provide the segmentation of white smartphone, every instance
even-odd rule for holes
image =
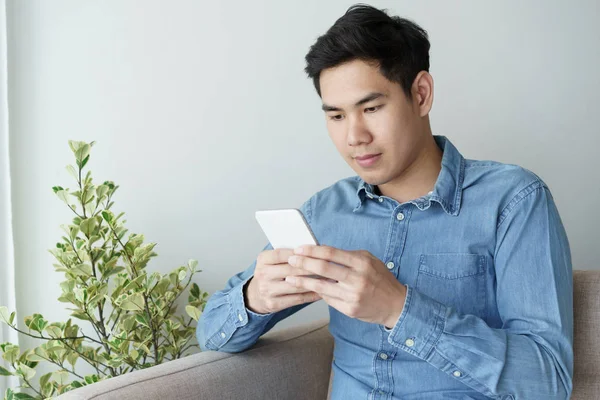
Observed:
[[[315,236],[300,210],[296,209],[277,209],[275,210],[266,210],[256,211],[255,216],[263,231],[274,249],[282,248],[293,249],[305,245],[319,245]]]
[[[262,210],[255,213],[256,218],[263,231],[274,249],[284,248],[285,249],[294,249],[303,245],[319,245],[315,236],[300,210],[296,209],[277,209],[275,210]],[[306,275],[309,277],[317,279],[327,279],[319,275]]]

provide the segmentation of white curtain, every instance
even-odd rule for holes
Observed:
[[[7,34],[6,1],[0,0],[0,304],[8,307],[12,311],[16,310],[14,253],[12,229],[11,196],[11,190],[9,148],[9,132],[8,97],[7,93],[8,87],[7,64]],[[18,335],[4,323],[0,323],[0,343],[7,342],[18,344]],[[18,380],[14,377],[8,377],[0,376],[0,398],[3,398],[7,387],[15,388],[18,384]],[[0,365],[7,367],[4,361],[0,356]]]

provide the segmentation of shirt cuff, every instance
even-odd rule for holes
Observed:
[[[275,313],[260,314],[252,311],[246,307],[244,296],[244,288],[249,281],[254,276],[252,275],[231,290],[228,295],[228,298],[234,312],[238,321],[238,326],[242,327],[249,324],[252,325],[257,322],[266,323]]]
[[[228,342],[237,329],[242,328],[254,331],[262,329],[270,320],[275,313],[263,314],[258,314],[246,308],[244,300],[244,287],[252,277],[252,275],[231,289],[225,296],[229,309],[229,314],[227,318],[219,331],[214,334],[209,340],[214,347],[219,348],[227,342]]]
[[[426,359],[427,356],[434,347],[442,334],[445,320],[446,310],[446,306],[421,293],[407,285],[407,293],[403,310],[395,326],[390,330],[383,328],[389,333],[388,340],[390,344],[422,359]]]

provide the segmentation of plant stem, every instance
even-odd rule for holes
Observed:
[[[102,372],[103,375],[109,375],[104,371],[100,371],[97,365],[93,364],[95,363],[104,367],[108,369],[112,368],[104,364],[99,361],[90,360],[89,358],[79,351],[65,342],[64,344],[70,349],[75,352],[85,361],[93,367],[95,368],[99,376]]]
[[[84,217],[80,215],[76,212],[74,208],[72,208],[69,204],[68,206],[73,212],[73,214],[74,212],[76,216],[80,218],[84,218]]]
[[[37,355],[40,357],[51,363],[56,365],[76,376],[81,379],[84,379],[84,377],[78,374],[73,370],[71,370],[67,368],[63,365],[59,363],[56,361]]]
[[[89,317],[92,322],[92,326],[96,332],[98,336],[104,339],[105,340],[101,343],[108,355],[110,356],[111,354],[110,346],[105,342],[109,340],[105,332],[104,327],[102,327],[102,332],[99,331],[100,328],[97,327],[95,322],[92,320],[94,320],[89,314],[87,310],[87,307],[84,307],[85,314]],[[112,367],[107,366],[111,372],[112,376],[116,376],[116,372],[114,368]]]
[[[78,170],[79,170],[78,177],[79,175],[78,182],[78,186],[79,184],[81,198],[80,198],[82,206],[83,214],[83,218],[87,218],[85,209],[85,205],[83,202],[83,201],[85,198],[81,182],[81,177],[82,167],[79,167]]]
[[[148,317],[148,323],[152,333],[153,339],[155,358],[158,362],[158,339],[154,325],[153,317],[150,312],[148,305],[148,298],[145,292],[142,293],[144,300],[145,310]],[[118,241],[122,248],[131,268],[133,274],[136,279],[138,277],[137,272],[134,264],[124,245],[110,224],[108,224],[114,236]]]
[[[28,386],[30,388],[40,396],[41,396],[42,399],[44,399],[44,397],[41,392],[35,389],[28,380],[24,376],[18,375],[18,377],[24,381]],[[17,369],[14,364],[15,363],[11,363],[12,367],[16,370]]]
[[[68,340],[87,339],[91,341],[95,342],[98,344],[102,344],[102,343],[92,338],[85,335],[81,336],[71,337],[64,337],[58,338],[46,337],[40,334],[40,336],[35,336],[29,333],[23,331],[19,329],[15,326],[13,325],[9,325],[11,328],[18,332],[33,338],[47,340],[47,341],[52,340],[60,340],[58,341]]]
[[[120,308],[115,319],[113,325],[111,329],[111,331],[114,331],[114,329],[118,321],[122,311]],[[109,321],[112,316],[112,312],[111,311],[111,316],[109,317]],[[113,311],[114,313],[114,308]]]
[[[191,274],[186,284],[180,291],[174,299],[172,300],[167,309],[167,314],[175,302],[178,298],[185,290],[189,285],[193,276],[193,274]],[[160,311],[161,314],[164,309],[164,306]]]

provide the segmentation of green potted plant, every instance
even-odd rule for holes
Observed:
[[[71,224],[61,226],[65,234],[51,251],[56,260],[55,270],[64,273],[65,279],[60,285],[62,293],[58,300],[71,306],[71,317],[65,322],[49,322],[38,312],[24,318],[25,329],[19,329],[15,322],[15,313],[0,305],[0,322],[23,334],[44,341],[40,346],[22,352],[17,344],[0,343],[0,353],[10,368],[0,367],[0,375],[16,375],[22,384],[5,392],[4,399],[45,399],[105,379],[186,356],[195,346],[195,324],[204,308],[208,294],[201,291],[192,278],[197,272],[197,261],[193,260],[167,274],[147,271],[148,261],[157,255],[154,251],[155,243],[144,243],[144,235],[133,233],[127,235],[122,212],[115,216],[112,210],[112,198],[119,186],[110,180],[95,186],[90,171],[83,175],[94,142],[68,141],[77,165],[68,165],[67,169],[78,184],[75,191],[58,186],[53,187],[53,191],[75,215]],[[42,362],[50,364],[57,369],[40,377],[36,386],[33,380],[37,366]],[[95,372],[85,376],[77,373],[75,368],[78,361],[89,364]],[[176,302],[187,291],[186,314],[178,315]],[[90,327],[85,330],[74,322],[73,318],[84,321]]]

